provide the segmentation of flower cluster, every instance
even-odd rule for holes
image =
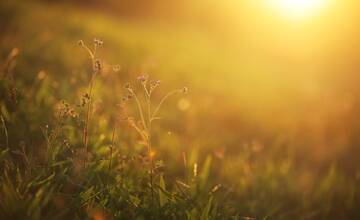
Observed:
[[[94,70],[95,71],[101,71],[102,67],[101,63],[99,59],[96,59],[94,62],[94,68],[93,66]]]
[[[150,84],[150,92],[151,92],[160,85],[161,81],[159,80],[154,80],[156,81],[151,81]]]
[[[84,93],[81,97],[81,102],[79,106],[82,107],[83,107],[90,101],[90,97],[89,93]]]
[[[121,67],[120,65],[113,65],[112,68],[114,72],[116,72],[120,71]]]
[[[124,102],[131,100],[133,96],[132,94],[127,94],[127,95],[122,97],[121,101]]]
[[[85,44],[83,40],[79,40],[78,43],[78,45],[82,47],[86,45]]]
[[[79,116],[78,114],[72,106],[70,106],[70,104],[63,100],[62,100],[60,104],[59,105],[57,113],[60,118],[69,118],[67,117],[73,118],[77,118]]]
[[[136,78],[143,84],[146,84],[148,80],[148,76],[144,74],[141,75]]]
[[[94,38],[93,42],[94,40],[94,45],[97,46],[102,46],[103,45],[103,41],[102,40],[98,38]]]
[[[182,93],[186,94],[188,92],[188,88],[187,87],[183,87],[181,90]]]

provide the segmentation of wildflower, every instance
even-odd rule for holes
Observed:
[[[141,83],[145,83],[147,81],[148,77],[147,76],[143,74],[143,75],[138,76],[137,78]]]
[[[124,86],[124,88],[129,90],[130,88],[131,90],[131,84],[130,83],[126,83]]]
[[[83,96],[84,98],[89,99],[90,99],[90,95],[88,93],[84,93]]]
[[[121,68],[120,65],[115,65],[113,66],[112,67],[113,71],[116,72],[120,71]]]
[[[84,40],[79,40],[78,43],[79,46],[85,46],[84,42],[82,41]]]
[[[67,146],[65,147],[70,148],[71,146],[70,142],[68,141],[70,140],[64,139],[63,142],[64,146]]]
[[[181,90],[182,93],[186,94],[188,92],[188,88],[187,87],[183,87]]]
[[[79,106],[83,107],[88,103],[90,99],[90,95],[88,93],[84,93],[81,98],[81,102]]]
[[[71,118],[76,118],[77,116],[77,114],[75,110],[74,109],[70,109],[69,112],[69,116],[73,117]]]
[[[162,81],[159,80],[155,80],[157,81],[151,81],[150,85],[153,87],[156,87],[161,84],[159,83]]]
[[[98,38],[94,38],[94,44],[97,46],[102,46],[103,45],[103,41],[102,40]]]
[[[157,87],[159,86],[161,81],[159,80],[155,80],[157,81],[151,81],[150,84],[150,91],[152,91]]]
[[[94,61],[94,70],[96,71],[100,71],[101,69],[101,64],[100,59],[99,61],[98,59]]]

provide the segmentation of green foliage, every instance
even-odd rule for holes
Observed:
[[[130,99],[135,97],[137,110],[140,115],[140,124],[131,117],[121,113],[121,120],[125,120],[139,135],[142,141],[140,145],[144,145],[148,148],[145,152],[142,147],[135,151],[126,153],[116,141],[116,130],[113,128],[111,142],[106,143],[106,137],[101,133],[97,139],[92,132],[90,125],[99,117],[93,111],[93,91],[96,80],[95,75],[99,74],[104,65],[96,58],[96,46],[102,46],[95,38],[95,49],[91,50],[82,42],[78,43],[90,53],[94,73],[91,77],[87,92],[82,96],[80,105],[71,104],[65,101],[56,102],[53,98],[48,99],[47,92],[49,88],[50,79],[45,80],[33,91],[36,103],[43,103],[56,106],[48,117],[49,125],[41,126],[36,130],[40,131],[43,139],[39,139],[37,151],[33,151],[33,146],[23,142],[19,147],[13,142],[15,133],[10,132],[10,138],[7,132],[8,128],[15,128],[15,122],[20,115],[26,118],[32,117],[27,111],[36,111],[36,107],[31,105],[27,98],[16,104],[28,107],[24,109],[18,109],[8,114],[9,104],[2,103],[2,123],[6,141],[2,143],[3,149],[0,154],[1,170],[0,194],[2,198],[0,205],[0,216],[5,219],[41,219],[50,217],[54,219],[73,218],[94,218],[99,215],[104,218],[129,219],[184,219],[187,213],[193,213],[187,218],[194,218],[209,219],[217,213],[211,213],[213,196],[206,183],[210,172],[211,157],[207,158],[203,165],[200,177],[191,178],[188,182],[177,188],[166,186],[162,170],[165,165],[162,160],[158,160],[151,149],[151,125],[154,120],[158,120],[161,105],[173,94],[186,92],[187,88],[176,90],[167,94],[153,110],[151,106],[152,102],[150,98],[153,91],[159,85],[159,81],[147,81],[144,75],[139,79],[146,97],[144,103],[149,107],[144,111],[142,102],[131,85],[126,87],[132,96],[127,95],[119,109],[123,111]],[[2,94],[5,98],[16,85],[10,76],[2,74]],[[82,141],[76,140],[76,136],[83,137]],[[169,181],[170,185],[176,183]],[[6,140],[11,140],[10,145]],[[186,189],[181,188],[186,185]]]
[[[165,194],[166,190],[166,187],[164,179],[162,174],[161,173],[159,180],[159,197],[160,207],[162,207],[168,202],[168,198],[166,192]]]

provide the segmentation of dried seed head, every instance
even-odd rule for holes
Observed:
[[[101,69],[101,64],[100,59],[99,61],[98,59],[94,61],[94,70],[96,71],[100,71]]]
[[[63,143],[67,148],[70,148],[71,147],[71,143],[70,145],[69,140],[65,139],[64,138]]]
[[[78,43],[79,46],[85,46],[84,42],[82,41],[84,40],[79,40]]]
[[[87,103],[86,99],[84,97],[83,99],[82,97],[81,102],[78,106],[80,107],[84,107]]]
[[[154,80],[156,81],[151,81],[150,84],[150,91],[152,92],[155,88],[159,86],[161,81],[159,80]]]
[[[129,90],[130,88],[131,90],[131,84],[130,83],[126,83],[124,86],[124,88]]]
[[[181,90],[182,93],[186,94],[188,92],[188,88],[187,87],[183,87]]]
[[[82,96],[87,99],[90,99],[90,95],[88,93],[84,93]]]
[[[113,66],[112,67],[113,71],[116,72],[120,71],[121,68],[120,65],[115,65]]]
[[[70,117],[75,118],[79,115],[77,113],[74,109],[70,109],[68,113]]]
[[[150,82],[150,86],[154,88],[158,86],[159,86],[161,81],[159,80],[155,80],[157,81],[152,81]]]
[[[136,78],[142,83],[145,83],[147,80],[148,78],[149,77],[144,74],[141,75]]]
[[[103,41],[102,40],[98,38],[94,38],[94,44],[97,46],[102,46],[103,45]]]
[[[88,93],[84,93],[81,98],[81,101],[80,106],[83,107],[88,103],[90,99],[90,95]]]

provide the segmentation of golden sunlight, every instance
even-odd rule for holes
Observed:
[[[289,220],[293,219],[360,220],[360,25],[360,0],[55,0],[0,0],[0,220],[35,219],[91,219],[95,220],[138,219],[190,219]]]
[[[324,1],[326,0],[269,0],[271,6],[278,9],[282,11],[285,15],[298,18],[312,15],[323,6],[325,2]]]

